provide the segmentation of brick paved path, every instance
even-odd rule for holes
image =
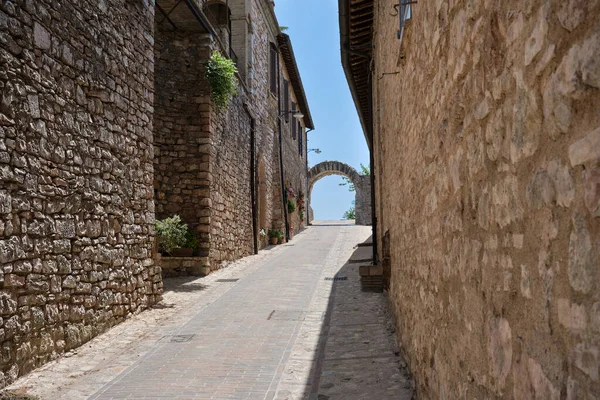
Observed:
[[[288,244],[278,248],[244,269],[229,268],[216,272],[226,278],[240,278],[235,282],[217,283],[213,275],[197,280],[210,282],[208,293],[197,298],[210,297],[208,301],[199,301],[187,310],[186,319],[168,329],[139,336],[146,344],[135,350],[143,354],[139,357],[131,356],[132,347],[120,349],[108,364],[93,364],[80,374],[82,366],[58,362],[17,382],[12,389],[28,389],[39,373],[39,384],[52,386],[52,380],[73,372],[75,379],[65,387],[34,388],[28,392],[45,399],[64,398],[119,399],[299,399],[411,399],[410,381],[402,371],[403,365],[394,342],[382,294],[360,293],[357,266],[344,263],[352,253],[354,246],[369,236],[371,228],[336,224],[325,224],[312,227]],[[95,340],[87,355],[79,360],[79,364],[99,357],[94,347],[119,346],[119,337]],[[347,281],[337,282],[324,279],[337,273],[347,277]],[[127,330],[128,322],[114,329]]]

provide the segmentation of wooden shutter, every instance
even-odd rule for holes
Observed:
[[[282,108],[284,113],[285,121],[288,122],[290,113],[289,112],[289,82],[286,80],[284,80],[283,91],[284,91],[283,96],[283,106]]]
[[[295,141],[296,138],[297,124],[295,123],[296,119],[294,117],[294,123],[292,123],[292,137]],[[296,103],[292,102],[292,115],[296,113]]]
[[[271,44],[270,53],[270,89],[273,94],[277,94],[277,53],[276,49],[273,44]]]

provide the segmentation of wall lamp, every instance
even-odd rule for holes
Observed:
[[[313,151],[317,154],[320,154],[321,152],[321,150],[317,148],[313,149],[309,149],[308,148],[307,153],[311,153],[309,152]]]
[[[298,120],[300,120],[305,117],[304,116],[301,112],[291,110],[293,111],[287,111],[280,114],[279,117],[280,118],[288,114],[293,114],[293,117]]]

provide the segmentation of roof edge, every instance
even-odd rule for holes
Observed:
[[[372,129],[367,122],[366,118],[361,111],[360,102],[358,96],[355,82],[352,75],[352,69],[349,57],[349,49],[350,45],[349,40],[349,15],[348,6],[349,0],[338,0],[339,10],[340,44],[340,50],[342,66],[354,103],[368,147],[371,151],[372,135]]]
[[[306,96],[298,67],[289,35],[280,32],[277,37],[280,50],[284,58],[289,58],[291,62],[291,65],[286,65],[289,77],[298,101],[298,105],[301,111],[304,115],[305,126],[314,131],[314,125]]]

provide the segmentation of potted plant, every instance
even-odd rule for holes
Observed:
[[[283,240],[283,234],[280,230],[276,229],[269,229],[268,234],[269,240],[271,245],[275,245],[279,243],[280,240]]]
[[[259,230],[259,235],[261,239],[261,240],[267,237],[267,231],[263,228]]]
[[[294,202],[290,199],[289,198],[287,203],[288,213],[292,213],[296,210],[296,206]]]
[[[194,252],[198,245],[198,240],[195,234],[189,230],[186,234],[186,238],[185,242],[181,247],[177,248],[172,251],[172,257],[192,257]]]
[[[170,256],[177,257],[192,256],[194,250],[198,243],[197,239],[193,233],[188,231],[188,228],[187,224],[183,223],[178,215],[175,216],[156,221],[156,232],[159,249],[164,253]]]

